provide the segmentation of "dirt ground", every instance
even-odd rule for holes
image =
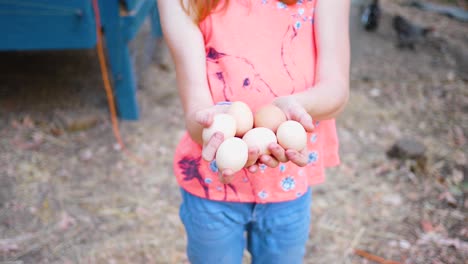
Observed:
[[[120,149],[113,136],[95,50],[76,51],[1,53],[0,70],[0,263],[186,263],[184,229],[178,217],[179,191],[172,173],[172,154],[178,139],[183,133],[182,113],[175,86],[175,73],[164,43],[159,43],[152,63],[147,63],[144,54],[136,56],[139,81],[138,99],[141,106],[141,119],[136,122],[120,122],[120,129],[129,151],[145,161],[141,164]],[[342,165],[329,170],[327,183],[314,187],[312,228],[305,263],[323,264],[346,263],[390,263],[383,260],[412,264],[468,263],[467,195],[468,191],[467,161],[468,105],[467,73],[468,29],[465,23],[386,0],[382,1],[383,21],[377,32],[367,33],[358,26],[359,2],[353,4],[351,24],[352,49],[351,86],[352,91],[349,105],[338,120]],[[434,32],[412,50],[397,50],[395,34],[391,26],[391,17],[398,13],[421,25],[435,27]],[[391,159],[385,153],[399,139],[408,137],[424,144],[426,161]],[[145,52],[150,42],[145,40],[132,45]],[[250,259],[246,252],[245,263]]]

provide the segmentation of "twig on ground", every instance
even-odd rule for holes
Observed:
[[[400,262],[394,261],[385,259],[381,257],[375,255],[365,251],[364,250],[354,249],[354,254],[369,260],[376,262],[380,264],[403,264]]]

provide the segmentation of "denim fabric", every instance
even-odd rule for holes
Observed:
[[[238,264],[242,263],[243,252],[246,248],[252,256],[252,264],[291,264],[302,263],[305,252],[305,245],[308,239],[311,214],[310,208],[312,193],[310,187],[308,192],[295,200],[285,202],[261,204],[212,201],[193,195],[182,189],[181,190],[183,201],[180,208],[180,216],[186,230],[188,242],[187,249],[188,258],[192,264]]]

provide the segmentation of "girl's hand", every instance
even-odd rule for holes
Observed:
[[[200,124],[203,128],[207,128],[211,126],[213,122],[215,115],[228,112],[227,111],[230,105],[226,104],[218,104],[205,109],[200,110],[195,113],[195,121]],[[216,152],[221,143],[224,141],[224,135],[220,132],[215,132],[212,136],[208,141],[203,143],[202,158],[207,161],[212,161],[215,157]]]
[[[299,122],[304,128],[308,132],[312,132],[314,129],[313,120],[311,116],[301,104],[292,96],[284,96],[280,97],[276,97],[272,104],[280,108],[285,114],[288,120],[293,120]]]
[[[248,159],[245,166],[248,170],[249,172],[254,173],[258,170],[258,167],[257,162],[259,158],[260,154],[258,153],[260,152],[258,148],[249,148],[248,157]]]
[[[269,145],[270,155],[261,155],[257,161],[264,164],[269,167],[276,168],[280,163],[284,163],[290,161],[297,165],[301,167],[307,165],[308,158],[307,154],[307,150],[305,149],[300,152],[292,149],[288,149],[286,150],[277,143],[273,143]],[[305,128],[306,132],[312,132],[314,128],[312,117],[308,114],[304,107],[291,96],[283,96],[275,99],[272,104],[280,108],[285,114],[288,120],[293,120],[299,122]]]
[[[213,123],[213,119],[216,114],[226,113],[227,111],[228,105],[215,105],[211,107],[197,112],[196,112],[195,116],[195,120],[204,128],[208,128]],[[224,140],[224,135],[220,132],[215,132],[208,141],[203,143],[202,154],[202,158],[207,161],[211,161],[215,158],[217,150],[221,144]],[[219,179],[221,183],[226,184],[230,183],[232,181],[234,174],[232,170],[228,169],[221,170],[218,173]]]
[[[271,153],[270,155],[260,155],[259,161],[269,167],[273,168],[277,167],[281,163],[285,163],[290,161],[298,166],[302,167],[307,165],[308,159],[307,149],[306,148],[301,151],[290,149],[286,150],[277,143],[272,143],[268,146]]]
[[[226,113],[229,107],[229,104],[219,104],[203,110],[201,110],[195,113],[195,120],[201,125],[206,128],[212,125],[213,119],[216,114]],[[211,161],[215,158],[217,150],[221,144],[224,140],[223,134],[219,132],[215,132],[212,136],[208,141],[204,143],[202,151],[202,158],[207,161]],[[251,173],[257,171],[257,162],[259,155],[259,150],[255,148],[249,149],[248,158],[247,162],[245,166]],[[226,169],[219,172],[220,181],[225,184],[227,184],[231,182],[235,173],[230,169]]]

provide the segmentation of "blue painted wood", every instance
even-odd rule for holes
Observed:
[[[0,50],[36,50],[59,49],[79,49],[95,47],[97,39],[94,13],[92,7],[92,0],[0,0]],[[136,80],[128,46],[128,42],[135,37],[146,17],[151,16],[152,30],[153,36],[158,37],[163,36],[159,21],[159,16],[155,0],[99,0],[102,23],[107,51],[113,79],[115,94],[115,98],[120,118],[128,120],[135,120],[139,118],[139,112],[136,95]],[[123,17],[120,11],[120,3],[124,3],[127,9]]]
[[[119,3],[116,1],[100,0],[99,3],[101,14],[102,23],[106,40],[105,42],[112,72],[114,79],[114,86],[116,102],[119,114],[122,119],[131,120],[137,120],[139,117],[139,112],[136,95],[136,82],[127,42],[124,33],[121,29],[121,21],[119,13]]]
[[[136,8],[135,7],[145,0],[123,0],[123,2],[125,6],[128,10],[132,10]],[[157,1],[152,1],[155,2]]]
[[[134,39],[144,21],[148,16],[156,5],[156,1],[152,0],[146,0],[144,1],[138,1],[138,4],[134,6],[134,8],[126,12],[126,15],[121,17],[122,21],[122,30],[127,41]]]
[[[162,37],[162,30],[160,22],[159,12],[157,7],[157,3],[156,5],[154,5],[153,9],[151,12],[151,14],[152,32],[153,37]]]
[[[0,0],[0,50],[35,50],[58,49],[75,49],[90,48],[96,45],[96,36],[94,16],[90,0],[69,0],[65,1],[49,0],[25,0],[21,1],[7,0]]]

